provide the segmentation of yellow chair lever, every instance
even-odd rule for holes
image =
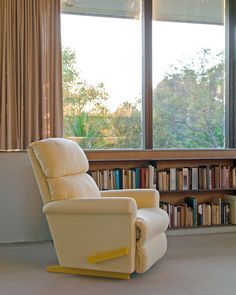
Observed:
[[[100,262],[109,260],[118,258],[123,256],[127,256],[129,251],[127,247],[123,247],[125,248],[120,248],[108,251],[102,252],[92,255],[87,258],[88,263],[93,264],[98,263]]]

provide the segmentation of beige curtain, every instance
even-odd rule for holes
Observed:
[[[51,137],[59,137],[63,136],[63,121],[61,59],[60,28],[60,0],[0,0],[0,149],[25,149],[30,142],[44,138]]]

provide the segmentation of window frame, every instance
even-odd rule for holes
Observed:
[[[234,57],[234,54],[236,50],[235,38],[236,30],[236,2],[233,0],[225,0],[225,74],[226,72],[225,79],[225,147],[218,149],[223,150],[229,148],[236,148],[236,92],[236,61]],[[144,149],[161,150],[153,147],[153,137],[152,114],[152,97],[153,93],[152,84],[150,86],[150,81],[152,81],[152,8],[153,10],[152,0],[142,0],[143,26],[143,70],[144,74],[143,79],[143,110],[142,114],[144,119],[143,133],[144,139]],[[147,81],[147,76],[151,80]],[[200,148],[195,150],[205,150]],[[170,150],[178,150],[174,148]]]
[[[236,2],[233,0],[225,0],[225,18],[226,36],[225,40],[226,44],[225,43],[226,53],[226,61],[225,65],[226,69],[225,92],[225,148],[236,148],[236,117],[235,119],[236,113],[236,61],[235,56],[236,44],[236,40],[235,36],[236,32]]]
[[[236,60],[235,56],[236,48],[236,0],[225,0],[225,148],[217,148],[213,150],[223,150],[236,148],[236,68]],[[139,149],[132,149],[136,151],[141,150],[141,151],[148,150],[179,150],[175,148],[153,148],[153,111],[152,113],[153,106],[152,104],[153,100],[152,77],[152,21],[153,5],[152,0],[141,0],[142,14],[142,83],[142,147]],[[192,149],[184,148],[180,150],[208,150],[208,149],[200,148]],[[129,148],[125,149],[118,149],[115,151],[122,151],[129,150]],[[95,151],[95,149],[90,149],[86,151]],[[104,150],[113,150],[113,148]]]

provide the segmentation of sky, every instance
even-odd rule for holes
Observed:
[[[82,79],[95,86],[100,82],[105,83],[105,88],[109,94],[110,98],[108,105],[111,110],[115,110],[123,101],[133,101],[137,98],[141,98],[142,86],[142,67],[141,20],[136,20],[85,16],[62,14],[61,20],[62,26],[62,46],[71,48],[75,51],[78,58],[78,66]],[[224,26],[191,24],[164,22],[153,22],[153,86],[155,87],[159,81],[161,81],[171,65],[178,63],[178,60],[187,61],[203,48],[211,48],[214,53],[224,50],[225,41]]]

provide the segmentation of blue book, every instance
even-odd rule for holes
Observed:
[[[135,168],[136,178],[136,188],[140,188],[140,168],[136,167],[138,168]]]
[[[117,190],[121,189],[121,185],[120,178],[121,170],[119,169],[114,169],[115,186],[114,186],[116,190]]]
[[[115,189],[117,189],[118,190],[123,188],[122,185],[122,169],[120,168],[116,168],[114,169],[115,183]]]
[[[185,197],[185,202],[187,205],[187,206],[192,208],[193,212],[193,225],[196,226],[197,226],[198,222],[197,223],[198,219],[197,204],[197,199],[194,197],[192,197],[188,196],[190,197]]]
[[[225,224],[225,213],[224,215],[225,211],[224,208],[225,210],[224,206],[225,208],[224,204],[225,205],[222,201],[221,206],[221,224]]]

